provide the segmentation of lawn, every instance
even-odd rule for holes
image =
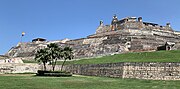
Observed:
[[[171,51],[164,51],[148,52],[136,52],[130,53],[118,54],[110,56],[106,56],[97,58],[83,59],[75,61],[69,61],[65,63],[68,64],[93,64],[108,63],[125,62],[180,62],[180,50],[173,50]],[[56,64],[62,64],[62,62],[60,61]],[[32,61],[23,61],[26,63],[30,62]],[[35,62],[33,59],[32,62]]]
[[[19,75],[0,75],[0,89],[179,89],[180,87],[180,81],[169,81],[151,80],[146,80],[130,79],[112,78],[98,77],[82,76],[64,77],[40,77],[29,75],[25,76]]]

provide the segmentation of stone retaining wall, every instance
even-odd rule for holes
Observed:
[[[99,76],[112,77],[129,78],[145,79],[162,80],[180,80],[180,63],[109,63],[105,64],[97,64],[79,65],[70,65],[65,67],[66,70],[75,74],[83,75],[94,76]]]
[[[5,64],[0,64],[0,74],[9,73],[37,73],[37,70],[40,68],[38,64],[26,63],[27,64],[21,63],[3,63]]]
[[[128,78],[146,79],[159,80],[180,80],[180,62],[176,63],[136,63],[135,62],[127,63],[119,62],[121,63],[115,63],[97,64],[92,64],[74,65],[70,65],[64,66],[64,70],[68,71],[74,74],[82,75],[95,76],[111,77]],[[38,69],[42,69],[43,68],[42,65],[28,63],[22,64],[24,63],[6,63],[0,65],[0,74],[3,73],[25,73],[27,72],[36,73]],[[62,66],[58,65],[56,66],[56,70],[60,70]],[[46,67],[48,70],[52,70],[50,65]]]
[[[131,78],[146,79],[164,80],[180,80],[180,63],[124,63],[123,70],[123,78]]]

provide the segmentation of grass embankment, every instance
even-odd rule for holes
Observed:
[[[7,75],[5,76],[0,76],[0,89],[179,89],[180,85],[180,81],[167,81],[147,80],[129,79],[112,78],[98,77],[81,76],[69,77],[58,77],[60,78],[54,77],[44,77],[26,76],[15,76]]]
[[[108,63],[124,62],[180,62],[180,50],[173,50],[171,51],[164,51],[148,52],[138,52],[130,53],[118,54],[110,56],[106,56],[98,58],[82,59],[83,60],[71,61],[67,61],[66,64],[93,64]],[[57,64],[62,64],[62,62],[58,62]]]
[[[24,63],[39,63],[33,59],[31,60],[23,60]]]

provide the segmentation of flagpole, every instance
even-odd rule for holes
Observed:
[[[22,36],[21,34],[21,39],[20,43],[22,43]]]
[[[22,39],[25,34],[25,32],[22,32],[21,37],[21,42],[22,44]]]

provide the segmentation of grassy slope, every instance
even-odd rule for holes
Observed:
[[[33,60],[23,60],[24,63],[37,63],[37,61]]]
[[[180,50],[175,50],[171,51],[165,51],[149,52],[145,52],[131,53],[119,54],[110,56],[106,56],[98,58],[94,58],[81,60],[68,62],[65,64],[92,64],[107,63],[125,62],[180,62]],[[61,62],[57,63],[60,64],[61,64]]]
[[[98,58],[94,58],[81,60],[75,61],[66,62],[66,64],[92,64],[107,63],[125,62],[180,62],[180,50],[173,50],[171,51],[163,51],[149,52],[145,52],[131,53],[119,54],[110,56],[106,56]],[[56,64],[60,64],[63,62],[59,62]]]
[[[58,78],[52,77],[42,77],[24,76],[19,76],[15,75],[17,76],[0,76],[0,89],[179,89],[180,85],[180,81],[166,81],[148,80],[129,79],[112,78],[96,77],[81,76],[71,77],[63,77]]]

